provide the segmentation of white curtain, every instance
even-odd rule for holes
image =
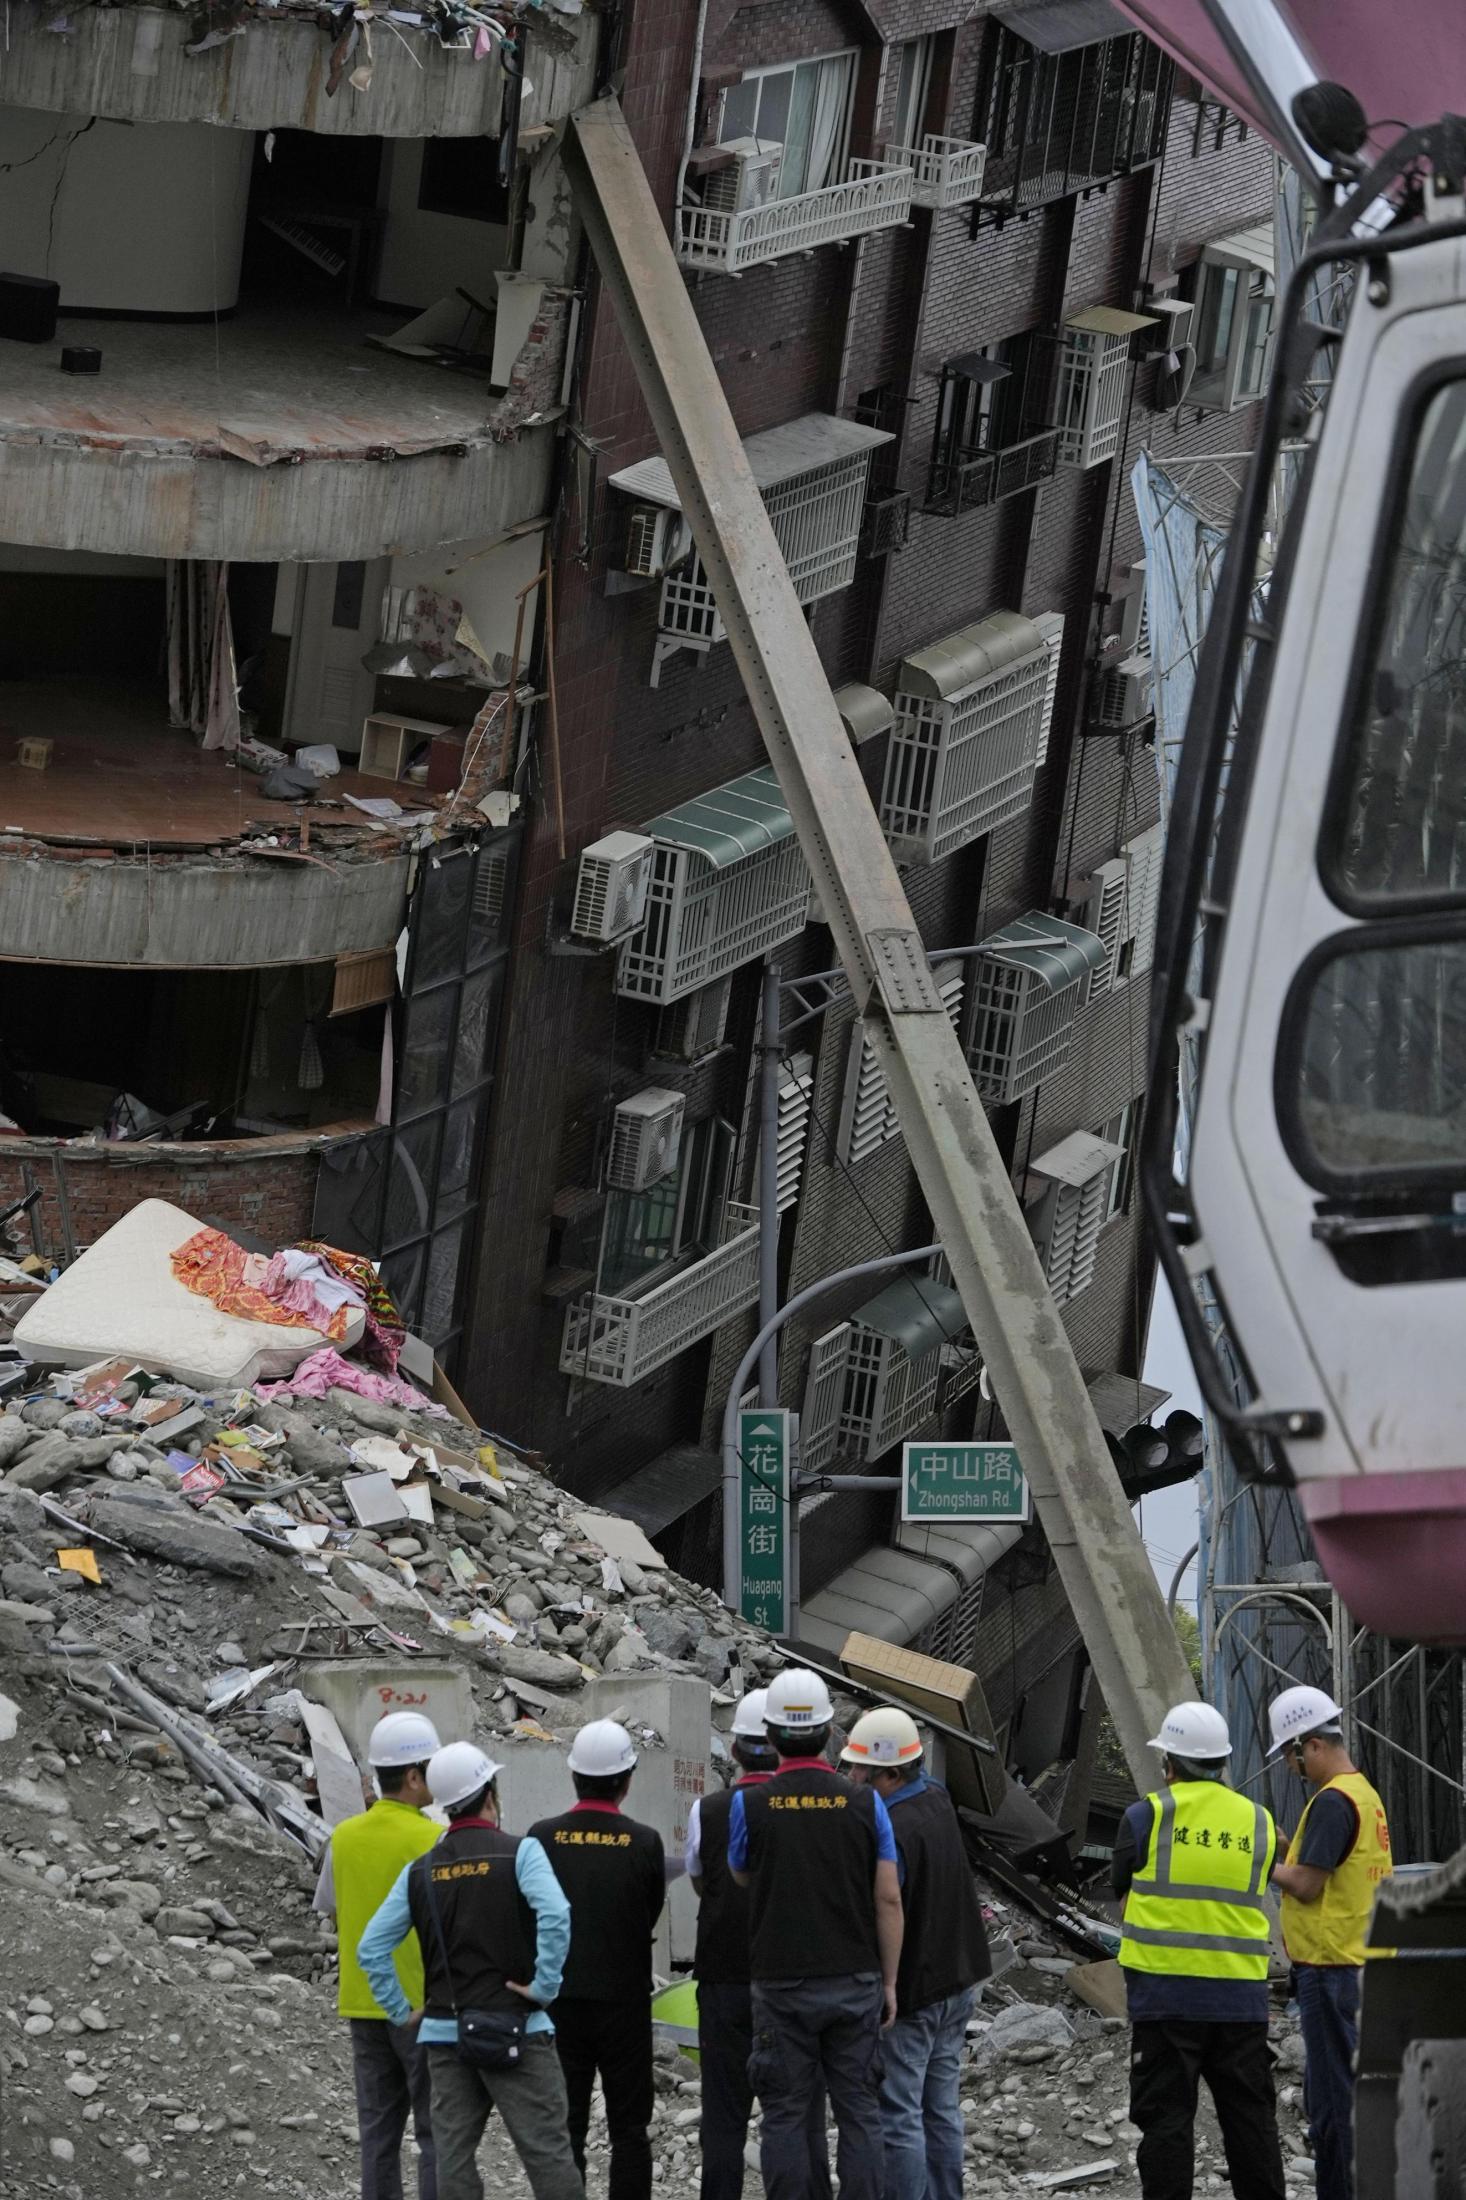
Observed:
[[[237,749],[241,733],[234,647],[228,597],[228,566],[225,562],[170,560],[167,567],[166,605],[170,723],[196,733],[203,748]]]
[[[818,76],[809,144],[809,156],[804,189],[818,189],[838,180],[849,102],[852,56],[845,55],[817,64]]]

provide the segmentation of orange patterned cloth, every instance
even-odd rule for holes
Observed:
[[[344,1337],[350,1309],[344,1305],[337,1308],[326,1323],[278,1303],[250,1280],[250,1265],[263,1266],[221,1231],[207,1228],[198,1232],[170,1255],[173,1273],[188,1289],[211,1300],[224,1314],[278,1326],[310,1329],[338,1344]]]

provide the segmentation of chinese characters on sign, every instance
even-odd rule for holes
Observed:
[[[791,1415],[784,1409],[749,1409],[739,1413],[740,1493],[740,1611],[745,1619],[776,1634],[784,1631],[787,1619],[787,1529],[790,1495]]]
[[[906,1444],[903,1448],[902,1521],[999,1522],[1026,1523],[1030,1517],[1030,1495],[1014,1446],[1000,1443]]]

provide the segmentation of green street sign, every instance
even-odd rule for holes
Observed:
[[[792,1415],[785,1409],[749,1409],[740,1411],[737,1424],[740,1462],[739,1538],[740,1550],[739,1610],[745,1619],[776,1634],[785,1631],[788,1612],[788,1533],[792,1445]]]
[[[1026,1522],[1031,1518],[1030,1493],[1014,1446],[1001,1443],[908,1443],[903,1446],[901,1519],[905,1522]]]

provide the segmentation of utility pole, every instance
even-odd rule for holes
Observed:
[[[605,290],[612,301],[659,440],[854,996],[893,1100],[908,1150],[1031,1487],[1035,1505],[1132,1770],[1142,1789],[1154,1778],[1148,1740],[1170,1703],[1189,1696],[1193,1684],[1001,1157],[977,1095],[746,456],[634,142],[614,95],[570,118],[562,155]]]

